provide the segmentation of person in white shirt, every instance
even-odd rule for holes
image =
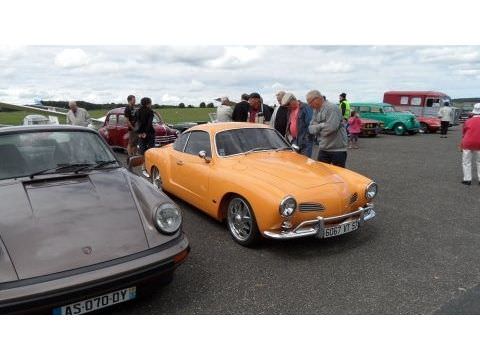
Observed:
[[[454,113],[452,107],[451,109],[449,101],[445,101],[444,106],[440,108],[438,113],[438,117],[441,121],[441,138],[447,138],[447,133],[449,125],[453,120]]]
[[[90,118],[91,118],[87,110],[78,107],[75,101],[70,101],[69,103],[69,107],[70,109],[67,114],[66,119],[66,123],[69,124],[79,126],[87,127],[91,123]]]
[[[228,98],[229,97],[221,97],[214,100],[221,102],[219,103],[221,103],[217,108],[216,118],[216,122],[231,122],[232,120],[232,116],[233,110],[231,106],[232,104]]]

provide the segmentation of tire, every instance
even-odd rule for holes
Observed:
[[[405,126],[403,124],[399,123],[394,126],[393,130],[395,134],[396,135],[401,136],[405,134]]]
[[[234,241],[243,246],[247,247],[251,247],[258,243],[259,238],[261,237],[253,211],[247,200],[239,196],[233,196],[230,200],[228,204],[226,217],[228,229]]]
[[[429,130],[427,124],[424,123],[420,123],[420,131],[424,133],[425,134],[429,133]]]
[[[156,189],[161,190],[162,190],[162,181],[159,170],[154,165],[151,170],[151,174],[150,179],[152,184]]]

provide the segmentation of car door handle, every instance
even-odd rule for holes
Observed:
[[[183,161],[179,160],[175,163],[177,163],[177,165],[183,165],[184,164]]]

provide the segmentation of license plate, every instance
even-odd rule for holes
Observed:
[[[324,238],[332,237],[340,235],[357,230],[359,226],[359,222],[360,221],[356,220],[354,221],[346,222],[335,226],[329,227],[324,229]]]
[[[107,307],[134,299],[136,296],[136,287],[131,287],[95,297],[75,303],[60,307],[54,308],[52,313],[55,315],[77,315],[86,313],[101,309]]]

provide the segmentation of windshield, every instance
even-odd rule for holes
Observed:
[[[220,132],[216,134],[216,145],[218,156],[227,156],[259,150],[270,150],[286,148],[290,148],[290,146],[274,129],[262,128],[243,128],[239,129],[234,129]]]
[[[396,112],[395,108],[391,106],[385,106],[387,107],[383,107],[384,112],[387,113]]]
[[[111,151],[104,143],[98,135],[92,132],[74,131],[37,131],[12,134],[0,134],[0,141],[0,180],[28,176],[42,171],[73,164],[100,164],[108,162],[118,165]]]

